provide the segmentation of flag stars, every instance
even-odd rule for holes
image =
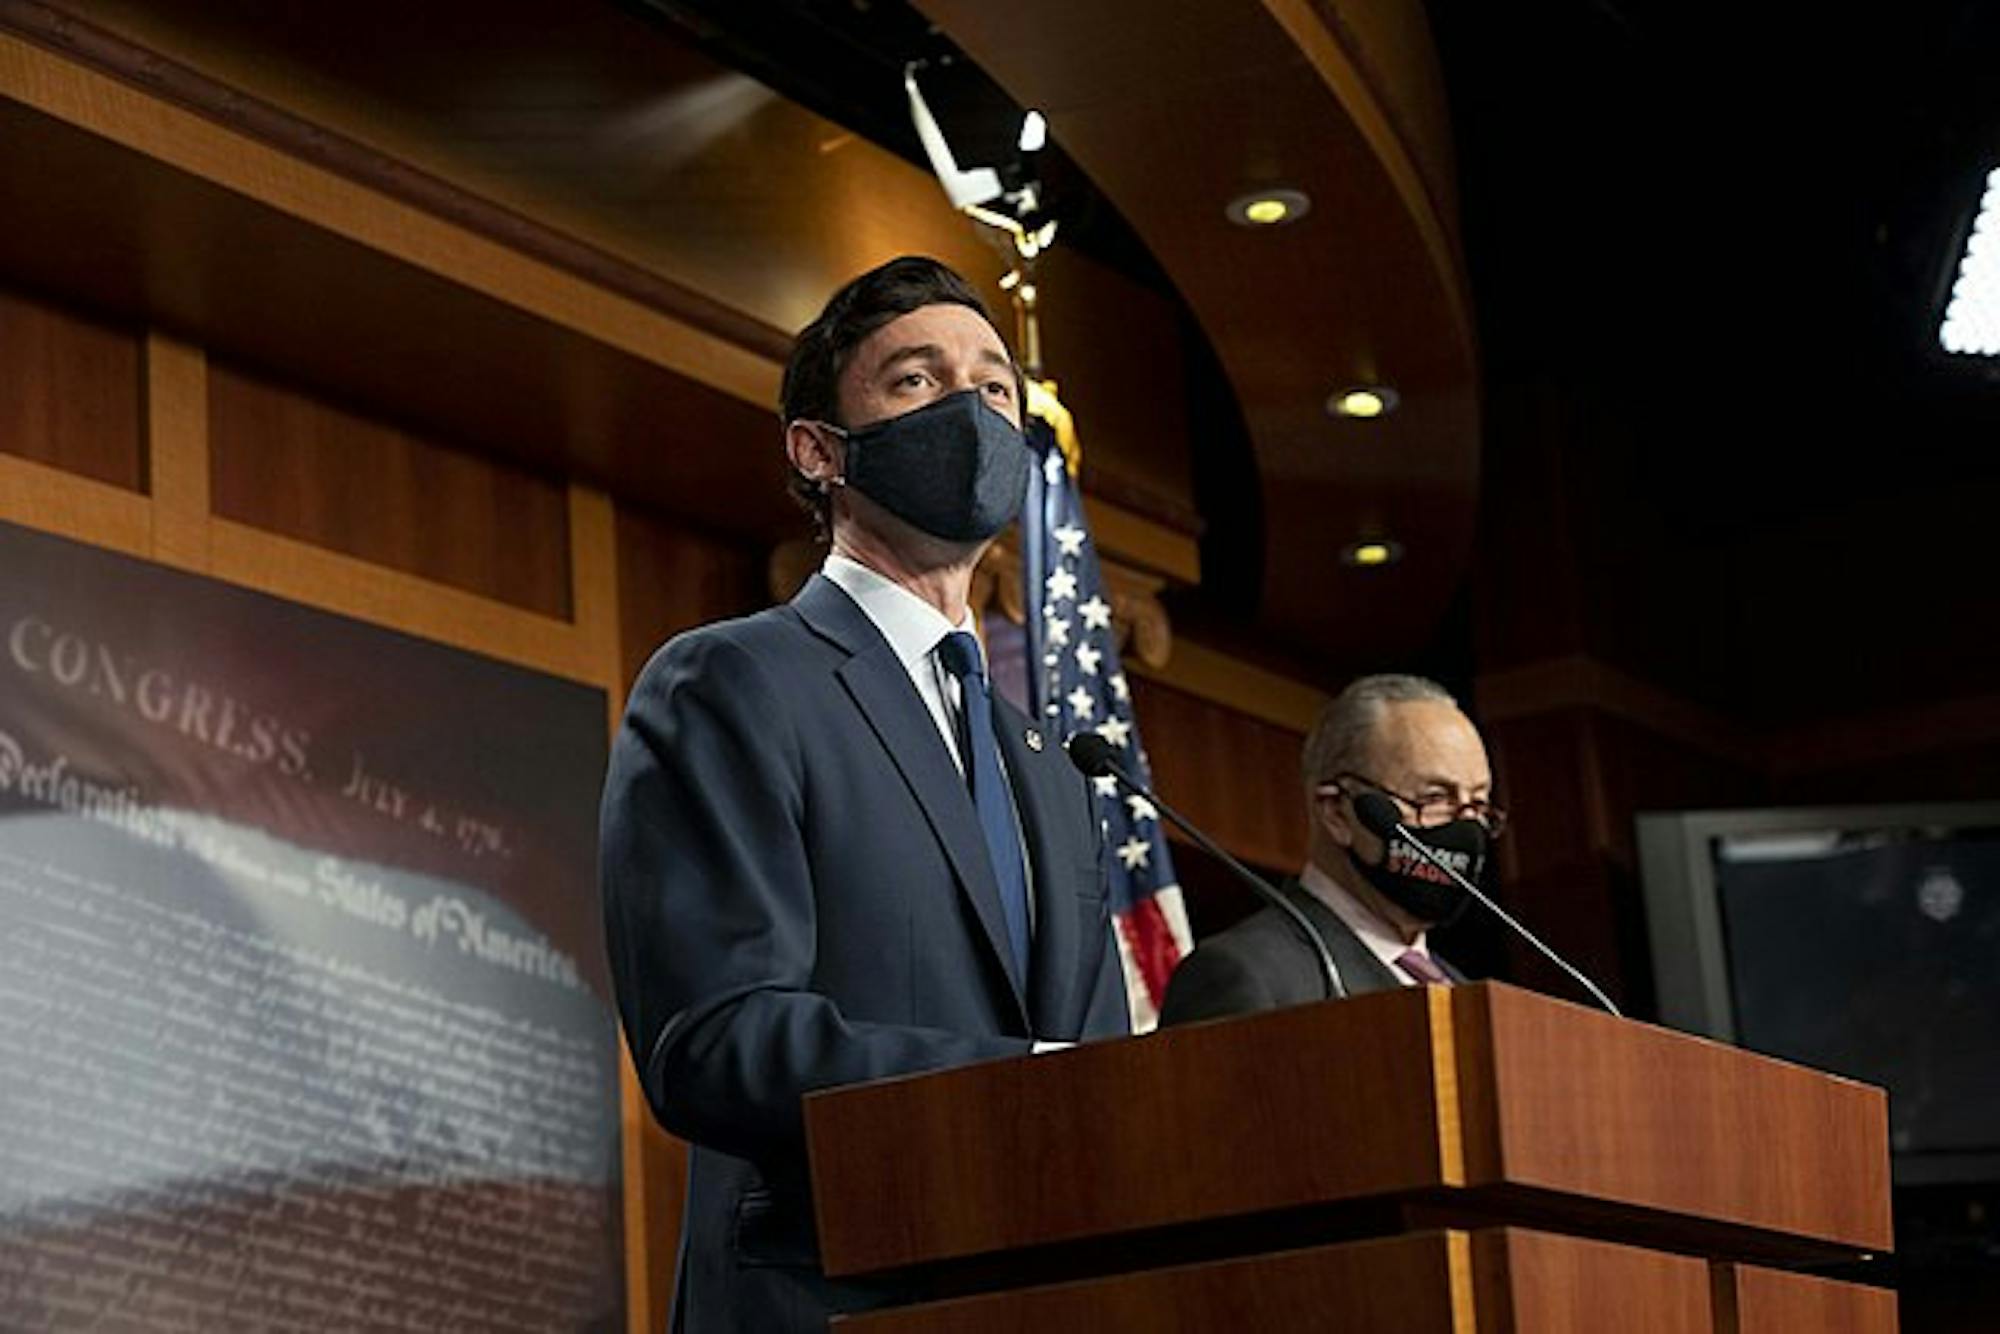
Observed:
[[[1103,656],[1102,652],[1086,642],[1076,647],[1074,656],[1079,669],[1085,676],[1096,676],[1099,664]]]
[[[1049,486],[1059,486],[1066,476],[1066,464],[1060,450],[1052,450],[1044,458],[1043,467],[1044,477]]]
[[[1129,702],[1130,697],[1128,684],[1123,672],[1110,674],[1107,681],[1116,700],[1121,703]]]
[[[1098,796],[1116,798],[1118,791],[1117,779],[1109,776],[1101,776],[1092,779],[1093,788]]]
[[[1151,802],[1136,794],[1125,797],[1126,804],[1130,812],[1132,821],[1136,824],[1157,819],[1157,811]]]
[[[1045,621],[1045,632],[1048,644],[1053,648],[1066,647],[1069,643],[1071,623],[1067,618],[1053,617]]]
[[[1074,601],[1077,591],[1077,579],[1075,573],[1066,568],[1059,568],[1047,575],[1046,586],[1048,596],[1057,603]]]
[[[1096,706],[1095,699],[1087,689],[1079,684],[1066,698],[1072,714],[1078,721],[1086,721],[1094,717]]]
[[[1112,607],[1099,596],[1093,593],[1092,598],[1078,605],[1077,610],[1086,629],[1108,629],[1111,623]]]
[[[1132,725],[1117,717],[1111,717],[1102,722],[1093,730],[1107,741],[1121,749],[1127,747]]]
[[[1057,543],[1062,556],[1071,558],[1080,557],[1086,533],[1082,528],[1072,525],[1063,525],[1053,529],[1051,535]]]
[[[1116,852],[1125,870],[1129,872],[1145,868],[1149,865],[1151,845],[1149,841],[1140,839],[1135,834],[1117,847]]]

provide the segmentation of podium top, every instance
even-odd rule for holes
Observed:
[[[1327,1206],[1386,1202],[1610,1231],[1641,1229],[1718,1256],[1854,1257],[1891,1247],[1886,1096],[1874,1087],[1506,986],[1488,983],[1450,988],[1413,988],[1223,1020],[1055,1053],[824,1091],[805,1101],[823,1265],[831,1275],[857,1274]]]

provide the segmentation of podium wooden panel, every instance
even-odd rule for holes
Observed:
[[[1308,1331],[1329,1334],[1713,1334],[1708,1268],[1702,1261],[1624,1246],[1515,1229],[1423,1233],[1172,1268],[927,1304],[840,1320],[838,1334],[1052,1334],[1057,1331],[1142,1330],[1155,1334],[1210,1334],[1219,1329]]]
[[[813,1094],[805,1104],[822,1254],[830,1275],[883,1272],[1033,1251],[1037,1266],[1066,1247],[1120,1253],[1125,1266],[1274,1248],[1268,1240],[1244,1242],[1244,1224],[1261,1218],[1294,1242],[1418,1228],[1513,1223],[1729,1258],[1803,1262],[1854,1258],[1890,1247],[1886,1102],[1881,1090],[1497,984],[1405,990],[1209,1023],[1053,1054]]]
[[[1718,1262],[1713,1273],[1716,1334],[1793,1334],[1797,1331],[1811,1331],[1815,1334],[1894,1334],[1898,1327],[1895,1294],[1888,1290],[1751,1266]]]
[[[1825,1259],[1888,1250],[1892,1241],[1886,1095],[1877,1088],[1662,1028],[1631,1022],[1527,992],[1485,984],[1451,991],[1468,1183],[1502,1183],[1517,1195],[1536,1190],[1765,1232],[1777,1243],[1770,1252],[1814,1259],[1824,1242]]]

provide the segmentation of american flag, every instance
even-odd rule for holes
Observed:
[[[1021,527],[1030,706],[1064,739],[1081,730],[1093,730],[1119,750],[1125,770],[1150,789],[1150,768],[1136,725],[1129,686],[1121,667],[1110,603],[1085,519],[1073,469],[1077,450],[1069,414],[1055,397],[1053,385],[1030,385],[1028,438],[1041,454],[1041,466],[1031,485]],[[1192,946],[1184,903],[1158,813],[1144,798],[1123,793],[1111,778],[1094,779],[1106,831],[1111,903],[1135,1032],[1155,1028],[1170,973]]]

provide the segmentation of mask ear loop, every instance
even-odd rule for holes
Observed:
[[[829,495],[834,488],[845,488],[848,484],[845,475],[841,474],[830,478],[818,479],[818,490],[821,495]],[[845,442],[851,440],[851,431],[827,421],[816,421],[815,424]]]

